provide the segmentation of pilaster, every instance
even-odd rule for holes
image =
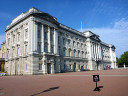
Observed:
[[[50,37],[50,27],[48,25],[48,51],[50,54],[51,50],[51,43],[50,40],[51,42]]]
[[[43,69],[42,67],[43,73],[43,74],[47,74],[47,63],[46,62],[47,60],[45,55],[43,58],[43,67],[42,65]]]
[[[56,29],[54,27],[54,54],[57,54],[58,56],[58,33]]]
[[[54,71],[54,62],[52,60],[51,65],[51,74],[52,74],[56,73]]]
[[[41,34],[42,40],[42,47],[40,48],[42,48],[41,52],[44,52],[44,25],[42,25],[42,33],[41,31],[42,36]]]

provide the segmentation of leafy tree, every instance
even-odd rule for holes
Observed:
[[[126,51],[125,53],[124,51],[124,55],[123,53],[120,58],[116,58],[117,60],[118,65],[120,66],[124,65],[124,62],[127,67],[128,65],[128,51]]]

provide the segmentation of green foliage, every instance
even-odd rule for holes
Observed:
[[[127,65],[128,67],[128,51],[126,51],[125,53],[124,51],[124,55],[123,53],[120,58],[116,58],[117,60],[118,66],[123,66],[125,62],[126,67]]]

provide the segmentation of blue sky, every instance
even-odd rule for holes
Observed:
[[[100,35],[100,39],[106,43],[112,44],[115,45],[116,49],[116,53],[117,57],[121,57],[120,56],[123,52],[128,51],[128,0],[0,0],[0,43],[4,41],[5,39],[6,33],[3,31],[5,30],[7,25],[11,23],[12,19],[13,19],[23,12],[24,12],[28,11],[31,7],[34,7],[39,9],[44,12],[48,13],[57,18],[59,22],[72,28],[77,30],[81,31],[81,20],[83,24],[83,31],[88,30],[90,30],[95,33],[99,35]]]

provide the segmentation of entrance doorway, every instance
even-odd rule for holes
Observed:
[[[51,63],[47,63],[47,73],[50,74],[51,72]]]
[[[81,71],[83,71],[84,67],[85,66],[81,66]]]
[[[76,63],[74,63],[73,68],[74,73],[76,70]]]

